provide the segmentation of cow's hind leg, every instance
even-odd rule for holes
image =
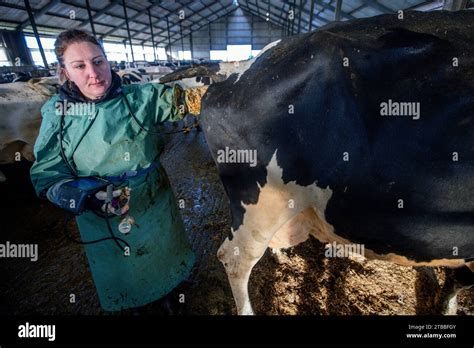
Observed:
[[[238,314],[243,315],[249,315],[253,313],[248,294],[248,283],[251,271],[255,265],[264,254],[274,234],[288,221],[300,212],[288,207],[288,199],[283,199],[284,195],[279,192],[269,193],[270,189],[263,189],[261,193],[257,204],[246,206],[246,210],[243,223],[237,230],[232,232],[233,238],[231,239],[227,238],[218,250],[218,257],[225,267],[236,304]],[[267,209],[263,206],[271,202],[273,208]],[[265,203],[262,202],[268,199],[271,194],[273,198]]]
[[[242,223],[237,230],[232,232],[232,239],[227,238],[218,250],[218,257],[225,267],[236,303],[238,314],[253,314],[248,292],[248,283],[251,270],[263,255],[273,237],[282,227],[286,230],[290,225],[284,225],[309,207],[313,205],[315,200],[325,206],[331,195],[330,189],[322,190],[315,185],[301,186],[293,182],[286,183],[282,182],[282,170],[277,166],[275,154],[267,168],[267,183],[259,189],[258,200],[256,204],[242,205],[245,210]],[[303,235],[293,239],[278,239],[290,243],[303,241],[307,238]],[[237,203],[231,201],[231,205]],[[303,216],[300,222],[305,220]]]
[[[455,315],[457,311],[457,296],[462,290],[470,288],[474,286],[474,262],[469,262],[468,264],[459,268],[452,270],[452,274],[449,279],[446,280],[446,283],[441,292],[439,303],[439,307],[442,314]]]

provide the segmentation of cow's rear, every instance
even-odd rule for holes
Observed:
[[[474,256],[474,150],[473,146],[474,132],[474,43],[474,12],[405,13],[404,20],[388,15],[330,25],[314,32],[286,39],[264,51],[255,61],[236,67],[235,72],[221,71],[228,79],[211,85],[203,102],[202,123],[208,143],[230,200],[233,220],[231,233],[217,254],[227,270],[239,314],[252,313],[247,288],[250,271],[269,246],[288,247],[304,241],[310,233],[323,242],[362,245],[365,256],[376,257],[407,265],[441,265],[461,267]],[[252,164],[244,154],[256,151],[256,161]],[[464,286],[471,282],[464,277]]]

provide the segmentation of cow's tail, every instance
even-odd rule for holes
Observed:
[[[59,82],[57,78],[32,78],[27,81],[27,86],[34,90],[41,95],[49,98],[50,97],[55,94],[56,94],[60,86],[59,87]]]
[[[184,68],[179,69],[160,78],[160,83],[168,83],[174,81],[181,80],[186,78],[201,77],[208,77],[214,82],[220,82],[225,80],[226,76],[219,74],[220,67],[218,63],[210,63],[208,64],[194,65],[190,67]]]

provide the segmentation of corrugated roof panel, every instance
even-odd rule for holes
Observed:
[[[180,8],[182,7],[182,5],[174,2],[166,2],[162,4],[162,6],[171,11],[175,11]]]
[[[111,16],[112,15],[103,14],[98,17],[99,18],[94,19],[94,23],[112,24],[116,25],[122,22],[124,22],[124,19],[119,18]]]
[[[109,5],[111,2],[108,0],[91,0],[90,2],[90,6],[93,8],[98,9],[102,9]],[[76,3],[85,5],[85,0],[74,0]]]
[[[402,9],[408,8],[421,3],[426,2],[422,0],[399,0],[395,1],[391,0],[379,0],[378,2],[383,5],[392,9],[395,11]]]
[[[57,3],[49,8],[48,13],[64,15],[69,15],[69,12],[72,10],[77,10],[77,8],[73,6],[65,4],[59,3]]]
[[[4,20],[13,22],[18,23],[20,23],[28,19],[28,15],[27,15],[26,11],[8,8],[3,7],[1,11],[0,12],[0,20]]]
[[[354,13],[353,16],[357,18],[364,18],[368,17],[375,16],[382,14],[382,12],[375,9],[372,7],[368,6]]]
[[[364,2],[361,0],[351,0],[349,1],[343,1],[342,3],[341,10],[346,13],[348,13],[361,6]]]
[[[132,8],[138,10],[138,11],[142,11],[144,10],[152,4],[149,1],[145,0],[133,0],[133,2],[128,3],[127,1],[126,3],[128,8]]]
[[[101,25],[98,23],[94,23],[94,27],[97,34],[99,35],[103,34],[107,32],[111,29],[110,27]],[[85,29],[89,30],[90,27],[88,25],[84,27]],[[115,34],[115,31],[114,33],[111,34]]]
[[[47,5],[51,0],[30,0],[30,6],[33,8],[42,8],[42,7]],[[18,4],[19,3],[24,5],[24,1],[16,1],[12,0],[14,1],[4,1],[7,2],[14,3]]]
[[[197,1],[192,3],[187,7],[190,9],[195,12],[203,10],[206,6],[204,5],[200,2]]]
[[[63,18],[55,16],[48,15],[44,15],[35,19],[37,26],[42,26],[40,25],[62,28],[66,29],[74,26],[78,24],[78,22],[67,18]]]
[[[133,22],[129,22],[129,27],[131,30],[135,30],[139,31],[148,30],[149,32],[149,25],[147,25],[135,22],[131,21]],[[126,23],[124,23],[122,27],[125,28],[126,28]],[[114,25],[114,26],[118,24],[118,23]]]
[[[114,31],[113,34],[117,36],[121,36],[125,38],[128,38],[128,35],[126,30],[124,29],[118,29]],[[110,29],[109,27],[108,31]]]
[[[124,18],[124,12],[123,7],[121,3],[117,3],[116,5],[109,9],[106,13],[120,18]],[[133,10],[128,7],[127,8],[127,15],[130,17],[134,14],[137,12]]]
[[[329,21],[334,21],[335,17],[335,13],[331,11],[327,10],[320,13],[319,16]]]

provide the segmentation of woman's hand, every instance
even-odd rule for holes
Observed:
[[[127,187],[122,189],[118,189],[112,192],[112,199],[110,203],[106,203],[107,199],[107,191],[98,191],[91,199],[92,201],[90,205],[98,209],[99,207],[102,212],[106,212],[106,205],[107,207],[107,213],[114,214],[119,216],[124,215],[128,212],[129,208],[130,193],[130,189]]]
[[[187,113],[191,114],[195,116],[199,115],[201,110],[201,100],[203,96],[206,92],[209,86],[194,87],[190,88],[184,89],[178,84],[174,88],[174,102],[183,118]]]
[[[206,92],[209,86],[201,86],[203,87],[199,87],[189,88],[185,90],[185,100],[187,108],[189,113],[196,116],[200,114],[201,108],[201,100],[203,96]]]

